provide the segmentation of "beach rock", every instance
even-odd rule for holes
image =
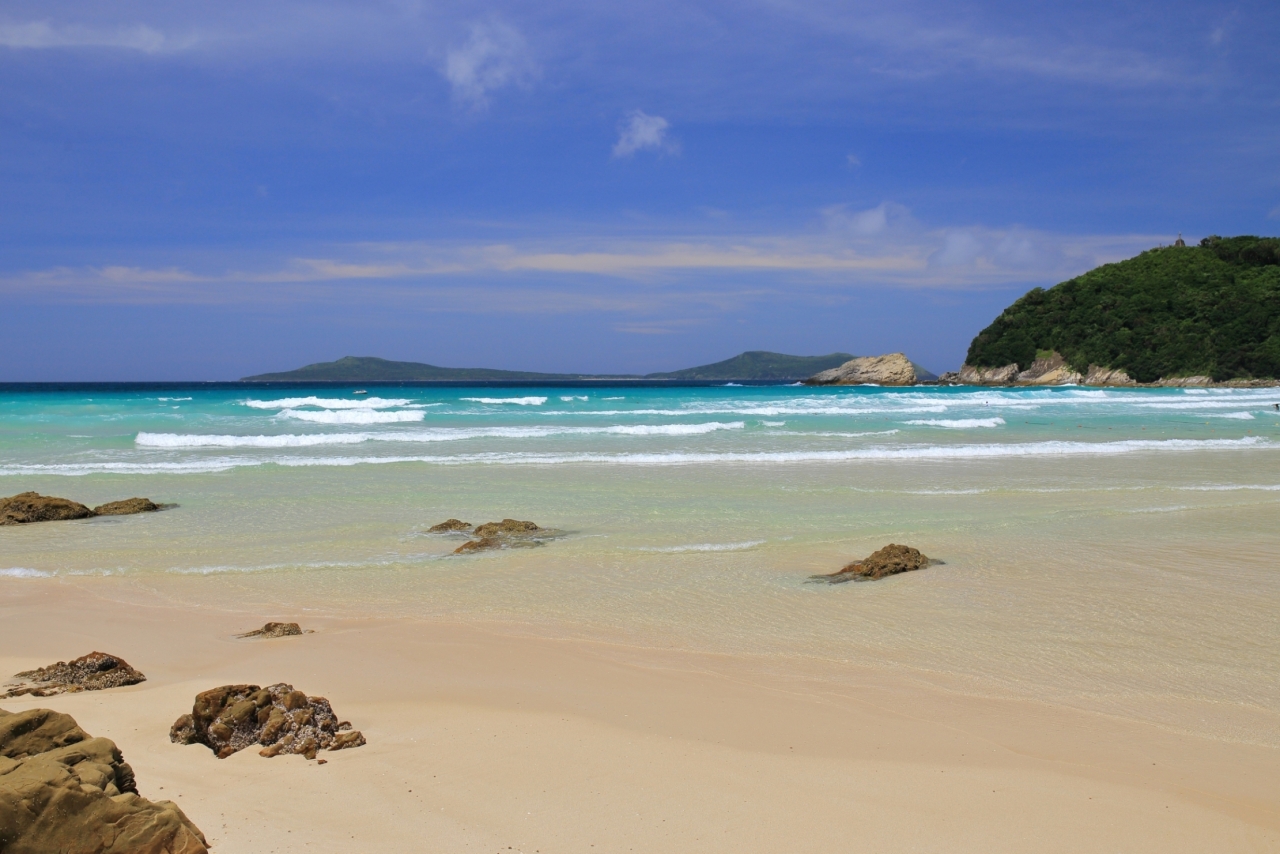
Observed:
[[[12,679],[20,682],[16,686],[8,687],[3,697],[29,695],[45,697],[63,693],[98,690],[137,684],[145,681],[146,677],[119,657],[95,651],[69,662],[60,662],[41,668],[16,674]]]
[[[170,731],[171,742],[185,744],[202,744],[210,748],[218,758],[225,758],[251,745],[261,745],[260,755],[270,757],[282,754],[299,754],[314,760],[318,750],[336,750],[360,746],[366,743],[362,733],[351,729],[351,723],[339,721],[327,700],[321,697],[309,697],[284,682],[262,688],[256,685],[228,685],[202,692],[196,696],[192,712],[176,720]]]
[[[1114,369],[1091,364],[1084,380],[1084,385],[1097,386],[1130,387],[1138,385],[1123,369]]]
[[[302,635],[304,632],[298,623],[268,622],[262,628],[236,635],[237,638],[249,638],[253,637],[274,638]]]
[[[1001,367],[989,368],[979,368],[966,364],[962,366],[959,375],[960,383],[967,385],[1009,385],[1016,381],[1019,370],[1019,366],[1015,362]]]
[[[473,528],[471,524],[454,518],[450,518],[444,522],[435,525],[428,529],[430,533],[446,533],[463,531],[467,531]]]
[[[1215,385],[1213,381],[1209,376],[1194,376],[1167,378],[1162,378],[1155,383],[1156,386],[1165,387],[1188,388],[1200,388]]]
[[[887,386],[915,385],[919,380],[915,366],[902,352],[887,355],[854,358],[837,367],[820,372],[803,381],[807,385],[849,385],[872,384]]]
[[[487,537],[476,540],[470,540],[457,547],[452,554],[467,554],[472,552],[496,549],[502,548],[507,542],[505,539],[497,537]]]
[[[0,500],[0,525],[13,525],[37,522],[80,519],[92,517],[95,513],[84,505],[67,499],[40,495],[35,492],[26,492]]]
[[[521,521],[508,518],[498,522],[489,522],[476,527],[472,533],[475,537],[480,538],[526,535],[540,530],[539,526],[530,521]]]
[[[0,709],[0,851],[11,854],[208,854],[208,845],[202,833],[172,801],[150,801],[139,796],[133,771],[110,739],[90,737],[70,716],[47,709],[33,709],[14,714]]]
[[[140,513],[159,511],[161,507],[148,499],[135,497],[118,501],[111,502],[95,507],[93,513],[98,516],[121,515],[128,515]]]
[[[864,559],[848,564],[836,573],[812,576],[811,581],[822,581],[833,584],[854,581],[877,580],[888,576],[921,569],[930,565],[940,564],[941,561],[931,560],[916,549],[905,545],[889,544]]]
[[[961,384],[961,379],[960,372],[956,371],[948,371],[939,376],[937,383],[940,385],[954,385]]]

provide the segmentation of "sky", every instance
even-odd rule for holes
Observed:
[[[902,352],[936,372],[959,367],[971,338],[1020,295],[1177,238],[1280,232],[1280,3],[1256,2],[835,2],[816,0],[593,2],[204,2],[5,0],[0,18],[0,381],[223,380],[357,354],[451,366],[578,372],[657,372],[716,361],[753,348],[801,355]]]

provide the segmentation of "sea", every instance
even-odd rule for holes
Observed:
[[[169,507],[154,514],[0,528],[0,596],[19,585],[78,585],[124,597],[141,590],[189,607],[235,609],[256,620],[301,616],[456,621],[513,632],[729,656],[778,673],[881,674],[977,696],[1037,700],[1241,743],[1280,746],[1280,389],[910,388],[703,385],[695,387],[587,383],[561,386],[368,386],[308,385],[0,386],[0,496],[33,490],[89,504],[142,495]],[[536,546],[454,556],[465,536],[432,534],[429,527],[450,517],[474,523],[512,518],[535,521],[547,534]],[[832,585],[813,580],[889,543],[912,545],[942,564],[878,581]]]

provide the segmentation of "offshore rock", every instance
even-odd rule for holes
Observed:
[[[864,559],[848,564],[836,573],[812,576],[810,580],[815,582],[822,581],[833,584],[855,581],[877,580],[888,576],[921,569],[930,565],[942,564],[942,561],[931,560],[916,549],[905,545],[889,544]]]
[[[208,844],[200,831],[172,801],[150,801],[139,796],[132,771],[117,747],[110,739],[90,737],[70,716],[47,709],[33,709],[15,714],[0,709],[0,852],[15,854],[208,854]]]
[[[473,535],[479,538],[526,535],[540,530],[539,526],[530,521],[521,521],[508,518],[498,522],[485,523],[475,528]]]
[[[433,526],[428,529],[429,533],[450,533],[455,532],[468,531],[472,528],[472,524],[461,521],[455,518],[451,518],[446,521]]]
[[[95,513],[84,505],[67,499],[40,495],[35,492],[26,492],[0,500],[0,525],[12,525],[38,522],[80,519],[92,517]]]
[[[9,688],[2,697],[14,697],[24,695],[43,697],[64,693],[99,690],[141,683],[147,678],[119,657],[95,651],[69,662],[61,662],[41,668],[16,674],[13,679],[20,683]]]
[[[264,688],[254,685],[228,685],[202,692],[196,696],[192,712],[179,718],[170,729],[171,742],[185,744],[203,744],[211,749],[218,758],[225,758],[245,748],[256,744],[261,746],[260,755],[270,757],[282,754],[298,754],[314,760],[319,750],[337,750],[364,745],[366,741],[359,731],[352,730],[349,722],[339,721],[325,697],[311,697],[287,684],[279,683]]]
[[[304,632],[298,623],[268,622],[262,628],[236,635],[237,638],[249,638],[253,637],[274,638],[303,635]]]
[[[1019,367],[1015,362],[1002,367],[992,368],[978,368],[967,364],[963,365],[959,373],[959,379],[962,384],[969,385],[1009,385],[1015,382],[1019,373]]]
[[[854,358],[837,367],[820,372],[803,381],[807,385],[850,385],[873,384],[884,386],[894,386],[913,385],[919,381],[915,365],[901,352],[887,355]]]
[[[145,498],[136,497],[107,503],[94,508],[93,513],[98,516],[119,515],[130,515],[139,513],[159,511],[161,507],[150,500]]]

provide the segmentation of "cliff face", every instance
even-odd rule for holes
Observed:
[[[839,366],[819,373],[803,381],[807,385],[851,385],[872,384],[884,386],[896,386],[913,385],[920,381],[915,365],[901,352],[887,355],[853,358]]]
[[[976,367],[966,363],[957,374],[948,374],[942,378],[944,382],[968,385],[991,386],[1048,386],[1072,384],[1099,387],[1217,387],[1240,388],[1272,387],[1280,384],[1279,380],[1234,378],[1219,383],[1206,375],[1162,378],[1150,383],[1138,383],[1122,369],[1090,365],[1083,375],[1071,368],[1059,354],[1053,353],[1048,357],[1035,360],[1028,369],[1022,371],[1017,363],[991,368]]]

